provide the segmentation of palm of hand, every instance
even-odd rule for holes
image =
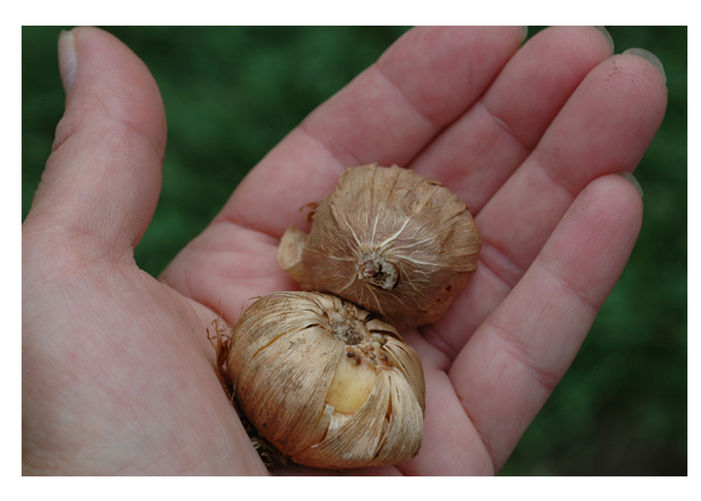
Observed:
[[[329,193],[344,166],[372,162],[405,165],[443,182],[465,200],[475,216],[484,240],[479,270],[444,318],[435,325],[404,333],[423,358],[428,388],[424,446],[416,458],[403,466],[373,469],[372,473],[450,474],[496,472],[572,360],[595,315],[623,267],[640,228],[641,202],[635,188],[616,172],[633,170],[660,123],[666,99],[663,79],[646,60],[633,56],[608,57],[611,49],[601,33],[588,28],[546,30],[517,52],[521,37],[518,29],[414,29],[345,89],[313,113],[253,170],[209,227],[177,256],[158,281],[138,269],[131,255],[155,208],[166,129],[159,95],[145,67],[121,43],[97,29],[74,29],[79,68],[68,93],[66,114],[58,129],[55,148],[23,231],[23,414],[25,471],[90,473],[265,473],[216,378],[206,330],[217,313],[233,324],[248,297],[295,287],[275,263],[276,243],[288,224],[306,225],[296,209]],[[104,64],[116,68],[117,80],[103,81]],[[70,83],[69,66],[63,53],[63,76]]]

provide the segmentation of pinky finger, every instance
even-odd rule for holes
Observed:
[[[483,323],[455,360],[449,374],[463,406],[490,453],[497,469],[505,462],[525,430],[540,409],[575,357],[600,307],[612,289],[624,267],[639,233],[642,215],[642,201],[636,188],[622,176],[610,175],[594,180],[575,200],[527,272],[505,300]]]

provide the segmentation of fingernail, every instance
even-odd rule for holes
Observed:
[[[637,190],[642,198],[643,196],[643,192],[642,188],[640,184],[633,174],[632,172],[624,171],[623,171],[619,173],[619,174],[631,183]]]
[[[77,74],[78,64],[76,49],[75,38],[72,31],[61,31],[58,42],[58,49],[59,67],[61,78],[65,92],[68,94]]]
[[[623,54],[628,54],[635,55],[641,57],[645,59],[651,63],[659,70],[662,75],[664,79],[665,85],[667,81],[664,67],[660,59],[651,52],[645,49],[639,48],[631,48],[624,51],[623,50]]]
[[[613,38],[608,30],[603,26],[595,26],[593,27],[602,33],[607,40],[611,48],[611,53],[613,53],[615,49],[615,46]]]

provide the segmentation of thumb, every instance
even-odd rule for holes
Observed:
[[[57,127],[54,145],[24,226],[37,225],[59,242],[60,246],[84,257],[119,257],[133,249],[145,231],[155,209],[160,188],[162,159],[166,140],[166,122],[161,96],[154,80],[143,62],[123,44],[107,32],[93,28],[77,28],[69,32],[63,32],[59,39],[59,62],[62,78],[67,95],[65,112]]]

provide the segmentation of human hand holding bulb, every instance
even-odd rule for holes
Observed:
[[[638,190],[620,172],[632,172],[658,129],[666,107],[666,87],[658,65],[643,53],[611,56],[611,46],[601,32],[591,28],[549,28],[522,46],[521,28],[417,28],[404,35],[374,64],[303,121],[252,170],[209,226],[175,258],[157,280],[138,269],[132,254],[156,207],[167,128],[159,91],[145,65],[115,37],[94,28],[78,28],[60,37],[60,63],[67,98],[53,150],[23,229],[23,465],[25,473],[124,474],[263,474],[267,472],[219,384],[206,330],[217,313],[233,325],[248,298],[295,286],[276,263],[277,244],[288,226],[306,224],[297,208],[329,194],[345,166],[367,163],[400,164],[443,183],[470,207],[483,239],[480,261],[469,284],[438,323],[401,332],[422,358],[426,382],[425,434],[419,455],[407,463],[359,472],[385,474],[491,474],[500,468],[573,359],[596,314],[624,266],[639,231],[643,208]]]

